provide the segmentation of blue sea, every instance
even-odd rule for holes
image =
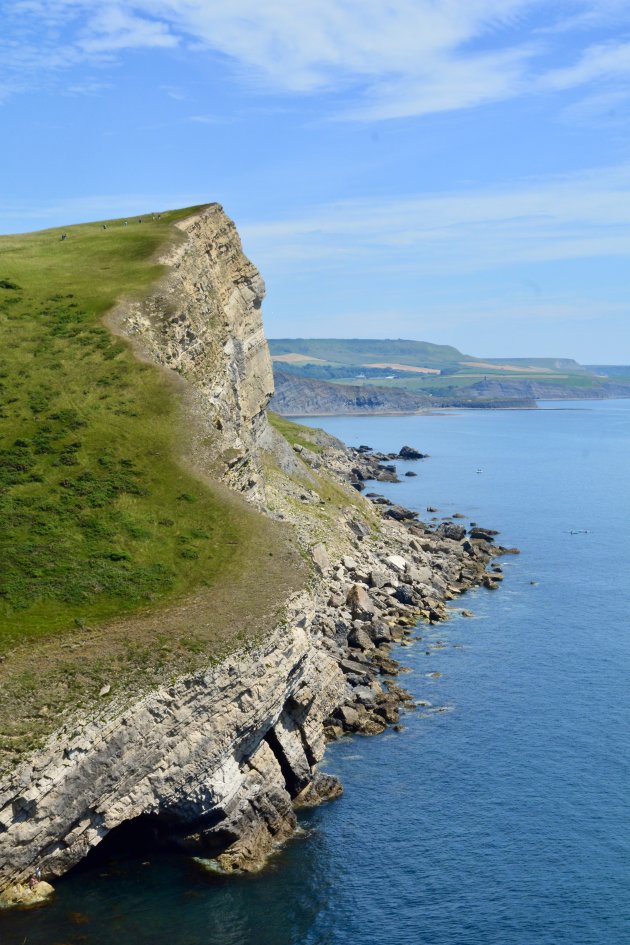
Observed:
[[[404,715],[404,732],[347,739],[329,747],[324,767],[344,780],[343,798],[302,816],[302,832],[259,876],[229,879],[204,873],[188,858],[166,855],[117,856],[77,870],[58,884],[56,900],[47,907],[0,915],[1,945],[391,945],[628,945],[630,941],[630,619],[630,401],[547,403],[532,411],[465,411],[413,417],[308,419],[349,443],[365,443],[388,453],[408,444],[431,454],[428,460],[399,465],[418,474],[397,484],[377,484],[374,489],[430,517],[425,507],[436,506],[438,518],[460,511],[469,520],[501,531],[500,542],[521,547],[521,555],[502,559],[506,579],[499,591],[478,590],[454,602],[450,621],[417,630],[421,638],[397,654],[411,670],[400,681],[429,706]],[[475,612],[472,620],[457,613],[463,606]]]

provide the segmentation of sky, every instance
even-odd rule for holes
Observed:
[[[260,269],[268,286],[263,315],[268,336],[407,338],[451,345],[479,357],[565,356],[587,363],[630,363],[630,3],[626,0],[264,0],[3,0],[0,5],[0,233],[10,233],[215,201],[236,221],[247,254]]]

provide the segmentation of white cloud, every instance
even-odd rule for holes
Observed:
[[[97,5],[91,0],[15,0],[5,17],[4,36],[14,30],[19,48],[44,50],[38,62],[21,59],[14,48],[5,59],[5,69],[14,76],[44,71],[141,48],[167,48],[187,44],[192,54],[220,53],[239,79],[258,91],[297,94],[334,92],[353,101],[340,112],[355,120],[376,120],[468,108],[530,92],[555,92],[628,73],[628,45],[612,42],[586,48],[571,65],[547,70],[541,55],[563,55],[556,32],[562,28],[582,29],[586,24],[611,23],[630,25],[630,12],[619,0],[574,0],[553,6],[544,0],[303,0],[297,6],[294,0],[230,0],[103,0]],[[33,42],[37,27],[58,32],[54,42]]]
[[[82,36],[78,40],[78,46],[84,53],[111,53],[126,49],[169,47],[177,45],[179,40],[172,32],[166,23],[135,15],[125,11],[119,5],[104,5],[95,16],[90,18]]]
[[[431,114],[476,106],[513,97],[524,90],[524,65],[533,52],[525,47],[502,52],[427,62],[412,76],[406,75],[370,84],[363,103],[343,113],[340,117],[371,121]]]
[[[318,208],[300,218],[258,223],[239,223],[248,250],[264,270],[289,274],[307,270],[358,272],[404,272],[427,276],[442,276],[496,269],[515,264],[613,256],[630,256],[630,165],[527,182],[511,187],[421,195],[377,201],[370,199],[338,202]]]
[[[572,65],[561,69],[550,70],[542,78],[542,85],[550,89],[563,90],[573,88],[594,81],[605,79],[614,79],[618,77],[630,77],[630,42],[620,43],[612,41],[588,47],[582,54],[579,60]]]

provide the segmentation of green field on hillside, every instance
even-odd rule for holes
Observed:
[[[255,516],[229,506],[177,462],[175,436],[178,402],[174,385],[162,370],[136,361],[127,345],[113,336],[100,318],[120,297],[143,294],[162,272],[154,260],[157,251],[183,235],[172,224],[199,208],[191,208],[143,220],[113,221],[69,227],[64,241],[60,229],[0,238],[0,626],[0,651],[17,640],[73,626],[84,627],[217,581],[250,538]]]

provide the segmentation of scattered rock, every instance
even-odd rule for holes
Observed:
[[[368,526],[363,522],[355,519],[348,523],[350,529],[356,536],[362,538],[370,536],[370,530]]]
[[[388,517],[398,521],[404,521],[417,518],[418,513],[400,506],[392,505],[387,510],[385,514]]]
[[[362,628],[358,629],[353,629],[348,636],[348,642],[351,647],[360,649],[364,651],[373,649],[375,644],[366,630]]]
[[[490,542],[494,540],[493,536],[499,534],[496,531],[483,529],[479,527],[473,527],[470,531],[470,538],[474,540],[480,540]]]
[[[314,777],[311,781],[293,800],[293,805],[294,809],[307,808],[318,806],[322,803],[335,799],[342,795],[343,791],[343,787],[340,781],[335,777],[331,775],[323,773],[316,769]],[[340,728],[338,733],[343,734]]]
[[[348,705],[344,705],[337,710],[336,714],[346,729],[353,729],[358,722],[359,716],[357,710],[353,707]]]
[[[451,522],[447,522],[440,525],[437,530],[436,533],[447,539],[455,541],[460,541],[466,536],[466,530],[464,526],[455,524]]]
[[[371,587],[378,589],[383,588],[386,583],[388,579],[387,575],[384,571],[376,570],[371,570],[369,573],[369,580]]]
[[[398,601],[406,605],[413,605],[415,601],[415,596],[413,591],[409,585],[403,584],[396,589],[394,596]]]

